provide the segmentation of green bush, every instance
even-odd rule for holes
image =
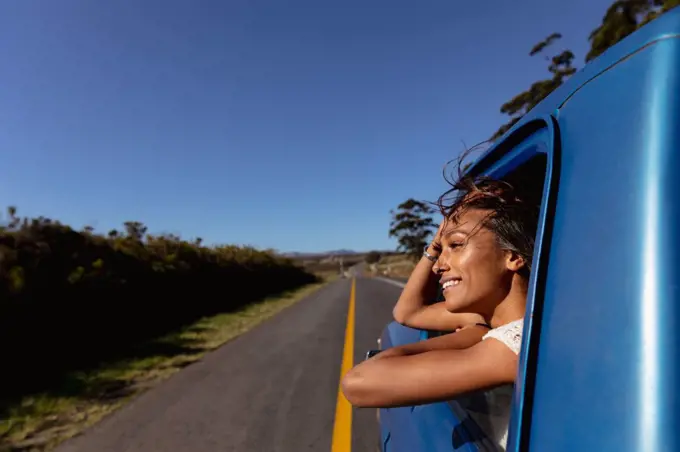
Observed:
[[[9,208],[10,221],[0,229],[0,339],[3,346],[3,369],[0,379],[0,400],[9,395],[41,389],[43,385],[70,370],[86,368],[105,360],[122,356],[142,341],[159,336],[205,316],[237,309],[266,297],[313,282],[317,278],[288,259],[248,247],[226,246],[205,248],[199,240],[189,242],[172,235],[156,236],[147,235],[145,226],[137,222],[125,222],[125,233],[110,231],[107,236],[94,234],[90,227],[80,232],[47,218],[23,219],[16,217],[16,209]]]

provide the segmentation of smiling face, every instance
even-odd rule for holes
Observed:
[[[495,234],[484,225],[490,214],[489,210],[467,209],[463,213],[448,221],[441,233],[441,254],[433,270],[440,276],[446,307],[451,312],[475,312],[483,315],[491,313],[507,296],[512,286],[513,279],[523,264],[522,258],[513,253],[502,248]]]

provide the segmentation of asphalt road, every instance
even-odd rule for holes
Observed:
[[[294,452],[309,451],[330,452],[351,286],[351,279],[342,279],[327,286],[231,342],[142,395],[83,434],[61,445],[57,452]],[[391,320],[391,310],[401,290],[396,285],[369,278],[356,278],[354,363],[360,361],[368,349],[375,348],[377,339],[385,325]],[[379,434],[375,409],[352,409],[352,452],[377,452]]]

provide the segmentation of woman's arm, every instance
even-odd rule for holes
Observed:
[[[425,257],[422,256],[410,276],[393,310],[393,314],[396,321],[404,325],[421,328],[410,323],[419,312],[435,306],[435,305],[428,306],[436,297],[438,289],[438,279],[432,270],[434,263]],[[434,249],[433,245],[430,245],[427,252],[436,257],[440,253]],[[435,310],[441,311],[443,305]]]
[[[517,369],[518,356],[501,342],[493,340],[482,341],[468,348],[454,349],[445,349],[446,341],[444,336],[415,344],[388,350],[367,361],[362,362],[345,375],[342,381],[344,396],[356,407],[393,407],[415,405],[450,399],[464,393],[514,382]]]
[[[395,306],[393,313],[395,320],[401,324],[415,329],[435,331],[454,331],[465,326],[477,323],[485,323],[483,316],[473,313],[450,313],[445,307],[444,302],[438,302],[431,305],[422,306]],[[408,300],[412,303],[417,303],[417,300]],[[396,312],[398,307],[401,312]],[[399,302],[402,302],[401,296]]]
[[[489,329],[478,325],[471,325],[463,328],[453,335],[453,333],[422,341],[386,349],[371,359],[372,360],[383,359],[388,357],[412,355],[435,350],[460,349],[466,349],[482,341],[483,336],[490,331]]]

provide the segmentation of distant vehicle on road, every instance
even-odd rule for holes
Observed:
[[[677,450],[680,445],[680,332],[680,175],[680,7],[653,21],[614,46],[546,98],[510,130],[468,170],[472,174],[483,174],[532,187],[543,202],[532,272],[518,376],[512,392],[502,387],[439,403],[379,410],[382,452],[431,452],[499,450],[490,439],[495,428],[487,400],[506,395],[512,412],[507,451],[648,451]],[[391,323],[380,338],[383,349],[426,339],[431,334]]]

